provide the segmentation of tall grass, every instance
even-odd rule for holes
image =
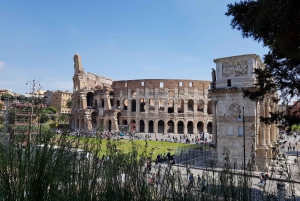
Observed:
[[[63,133],[58,139],[54,134],[49,131],[45,131],[42,136],[41,134],[36,137],[26,147],[21,142],[25,139],[19,138],[15,138],[8,144],[0,144],[0,200],[8,201],[12,200],[16,201],[21,200],[65,200],[80,201],[84,200],[91,201],[97,200],[106,201],[116,200],[129,201],[153,200],[157,201],[172,200],[176,201],[191,200],[261,200],[263,195],[265,200],[274,200],[275,196],[274,192],[270,193],[266,196],[262,193],[254,198],[251,187],[252,183],[250,177],[245,178],[233,171],[229,159],[230,153],[224,149],[224,166],[223,171],[219,172],[214,169],[214,162],[209,166],[207,171],[201,176],[208,182],[208,189],[203,192],[197,188],[189,188],[187,178],[183,177],[180,169],[167,164],[164,166],[158,166],[150,171],[155,175],[155,183],[149,184],[149,172],[145,170],[144,163],[154,152],[148,151],[147,142],[141,153],[138,145],[133,141],[130,142],[131,152],[124,152],[118,148],[120,142],[117,140],[110,140],[106,145],[104,156],[101,138],[92,139],[86,137],[84,140],[77,138],[71,139],[66,137],[66,133]],[[83,157],[77,150],[82,149],[81,153],[93,152],[89,157]]]

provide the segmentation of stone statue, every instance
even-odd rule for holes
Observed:
[[[212,68],[212,82],[215,83],[216,81],[216,74],[215,69]]]

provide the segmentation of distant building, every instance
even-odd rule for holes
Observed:
[[[44,93],[47,91],[41,90],[36,90],[38,91],[30,92],[31,93],[26,92],[25,97],[31,98],[29,97],[40,98],[44,98]]]
[[[300,101],[295,101],[294,100],[293,105],[289,105],[287,106],[287,110],[289,114],[289,115],[294,116],[300,116]]]
[[[52,91],[52,93],[48,93],[50,92],[46,93],[51,96],[51,101],[49,105],[49,106],[53,106],[57,109],[59,114],[71,114],[71,107],[68,107],[67,104],[68,101],[71,101],[72,97],[72,92],[66,91],[62,91],[58,90],[56,91]]]

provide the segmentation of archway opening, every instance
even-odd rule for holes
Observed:
[[[100,101],[101,108],[104,108],[104,102],[105,102],[103,98],[101,98]]]
[[[128,124],[127,120],[123,120],[122,125],[128,125]]]
[[[209,101],[207,107],[207,114],[212,114],[212,101]]]
[[[184,113],[184,100],[182,99],[179,100],[178,109],[178,113]]]
[[[203,132],[203,123],[199,121],[197,124],[197,133],[200,134]]]
[[[120,109],[120,101],[118,100],[117,99],[116,104],[117,109]]]
[[[189,121],[187,125],[188,134],[193,134],[193,122],[191,121]]]
[[[145,132],[145,124],[143,120],[140,120],[140,131],[138,132]]]
[[[154,99],[149,99],[149,111],[154,110],[155,110],[155,103]]]
[[[112,129],[112,121],[110,120],[108,120],[108,131],[111,131]]]
[[[178,126],[178,132],[176,133],[180,134],[183,134],[184,132],[184,123],[181,121],[179,121],[178,124],[177,128]]]
[[[134,99],[132,100],[131,101],[131,110],[132,112],[136,112],[136,100]]]
[[[88,92],[86,98],[87,102],[87,106],[90,107],[94,106],[93,105],[93,101],[94,95],[92,92]]]
[[[145,99],[141,98],[143,99],[140,99],[140,112],[145,112]]]
[[[148,132],[150,133],[154,133],[154,125],[153,121],[149,121],[149,127]]]
[[[123,103],[124,105],[123,110],[128,110],[128,100],[126,99],[124,99]]]
[[[194,100],[190,99],[188,101],[188,110],[190,111],[194,111]]]
[[[204,100],[200,99],[197,104],[197,111],[202,112],[204,112]]]
[[[158,133],[164,133],[164,121],[160,120],[159,122],[158,120]]]
[[[208,122],[207,127],[207,131],[208,133],[212,134],[212,122]]]
[[[168,120],[168,127],[167,132],[170,133],[174,133],[174,122],[170,120],[169,122]]]
[[[135,133],[136,129],[136,121],[135,120],[131,120],[131,131],[134,131]]]
[[[110,99],[110,104],[111,108],[109,109],[114,109],[114,99]]]
[[[117,119],[118,125],[121,125],[121,119],[122,115],[121,112],[118,112],[117,115]]]
[[[168,113],[174,113],[174,101],[173,100],[169,100],[168,103]]]

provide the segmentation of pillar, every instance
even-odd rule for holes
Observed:
[[[212,120],[212,142],[213,144],[217,144],[217,120],[216,122],[217,114],[217,101],[213,101],[212,104],[212,113],[213,111]]]

